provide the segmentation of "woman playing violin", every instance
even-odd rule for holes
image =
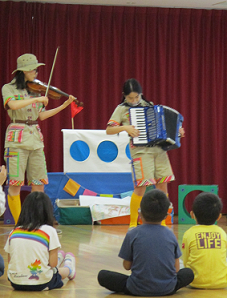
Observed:
[[[38,118],[42,121],[57,114],[68,106],[75,99],[72,95],[61,105],[56,108],[49,110],[44,109],[48,103],[48,97],[30,92],[27,87],[27,82],[32,81],[37,77],[38,67],[45,64],[39,63],[35,55],[31,54],[25,54],[17,58],[17,69],[12,72],[16,74],[12,81],[2,87],[2,92],[4,107],[7,111],[10,118],[11,122],[7,128],[5,140],[5,160],[7,163],[9,190],[8,188],[8,204],[16,225],[21,211],[20,190],[24,183],[24,176],[26,170],[28,185],[32,186],[32,191],[44,191],[44,184],[48,184],[48,181],[44,150],[43,136],[38,123]]]

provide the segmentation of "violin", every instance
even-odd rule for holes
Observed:
[[[31,81],[27,82],[27,86],[29,90],[33,92],[38,93],[46,92],[48,86],[44,83],[37,79],[33,80],[35,81]],[[69,97],[69,94],[66,93],[55,87],[51,86],[49,86],[48,95],[47,93],[48,97],[49,97],[53,99],[60,99],[61,97],[62,96]],[[75,100],[74,100],[78,107],[79,106],[83,106],[83,102],[79,102],[76,97]]]

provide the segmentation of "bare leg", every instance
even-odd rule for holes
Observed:
[[[15,196],[20,194],[21,186],[17,186],[9,185],[8,194],[11,196]]]
[[[139,187],[135,187],[134,189],[134,193],[139,196],[143,196],[146,190],[146,186],[143,186]]]
[[[68,267],[61,267],[57,269],[59,270],[58,271],[62,278],[63,279],[65,279],[70,273],[70,271]]]
[[[162,191],[167,195],[168,195],[168,191],[167,182],[163,182],[165,183],[156,184],[156,189],[158,189]]]
[[[168,191],[167,182],[163,182],[165,183],[156,184],[156,189],[158,189],[162,191],[168,196]],[[161,225],[166,226],[165,219],[164,219],[161,224]]]
[[[32,188],[31,192],[37,191],[40,192],[44,192],[44,185],[32,185]]]

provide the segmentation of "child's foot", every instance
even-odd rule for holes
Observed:
[[[56,229],[58,235],[61,235],[62,234],[62,230],[58,229]]]
[[[68,252],[70,253],[66,253],[64,261],[64,267],[67,267],[68,268],[70,272],[68,276],[69,279],[71,280],[75,278],[76,274],[76,262],[75,257],[72,253]]]
[[[66,253],[65,255],[65,252],[63,250],[59,250],[61,251],[58,251],[58,261],[57,268],[59,268],[63,261],[64,261]]]

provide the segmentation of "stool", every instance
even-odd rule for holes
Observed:
[[[5,193],[6,197],[6,209],[4,215],[4,224],[5,224],[9,225],[8,224],[12,225],[12,224],[14,225],[15,223],[11,213],[8,205],[8,201],[7,197],[8,191],[9,186],[7,185],[8,186],[4,186],[3,189]],[[21,191],[26,191],[31,192],[31,186],[23,185],[25,186],[21,186]]]
[[[218,185],[188,185],[184,184],[186,185],[179,185],[178,188],[178,223],[181,224],[195,224],[195,220],[191,218],[189,213],[186,209],[185,204],[185,199],[187,195],[191,192],[196,190],[204,192],[209,192],[213,193],[217,195],[218,193]]]

